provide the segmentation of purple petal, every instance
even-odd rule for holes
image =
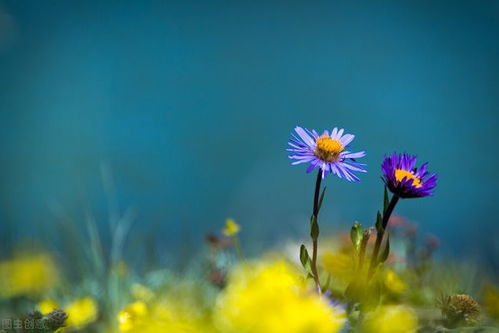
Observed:
[[[360,158],[366,156],[366,152],[364,151],[360,151],[355,153],[347,152],[345,154],[340,155],[344,158]]]
[[[296,133],[298,134],[305,144],[306,144],[311,147],[315,146],[315,142],[304,129],[298,126],[295,129]]]
[[[341,137],[340,138],[339,140],[343,146],[344,147],[345,147],[350,143],[352,142],[355,137],[354,135],[350,134],[346,134]]]

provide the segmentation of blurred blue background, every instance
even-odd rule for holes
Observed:
[[[136,235],[151,233],[163,251],[174,251],[181,242],[197,249],[207,231],[219,231],[226,217],[232,216],[242,225],[246,251],[257,251],[287,237],[306,238],[315,176],[305,174],[303,166],[290,167],[285,150],[291,129],[296,125],[322,130],[341,125],[356,136],[352,149],[367,150],[368,173],[356,185],[330,176],[327,180],[328,191],[321,221],[324,229],[348,229],[355,219],[369,225],[381,203],[382,185],[379,166],[385,152],[408,151],[430,162],[430,171],[439,173],[440,181],[434,198],[402,201],[396,212],[412,219],[424,233],[431,232],[443,240],[443,253],[470,254],[497,261],[499,223],[498,187],[499,29],[499,4],[495,1],[418,1],[411,4],[398,1],[383,2],[235,1],[35,1],[0,1],[0,229],[4,244],[22,239],[40,240],[59,229],[53,220],[65,214],[79,222],[90,210],[104,230],[109,207],[135,207],[137,218],[131,232]],[[107,201],[102,173],[113,176],[115,200]]]

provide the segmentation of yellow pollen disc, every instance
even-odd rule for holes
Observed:
[[[399,182],[400,182],[405,178],[409,180],[409,179],[413,179],[413,181],[412,185],[417,188],[419,188],[422,186],[421,181],[421,179],[417,177],[412,173],[406,170],[398,169],[396,169],[395,172],[395,177],[398,183]]]
[[[339,155],[344,149],[340,141],[333,139],[326,135],[324,135],[317,138],[316,143],[315,155],[320,159],[327,162],[338,161]]]

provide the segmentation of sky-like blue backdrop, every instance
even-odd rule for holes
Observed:
[[[0,2],[0,206],[2,225],[13,238],[34,237],[51,228],[55,203],[77,219],[90,206],[100,222],[106,219],[106,201],[101,179],[101,166],[112,168],[119,207],[134,206],[139,214],[133,232],[151,231],[171,249],[182,239],[197,245],[205,232],[219,229],[225,217],[232,216],[243,225],[243,236],[269,246],[277,233],[295,237],[306,236],[314,177],[304,173],[304,167],[290,167],[285,150],[290,130],[297,124],[318,129],[340,126],[355,134],[354,149],[367,150],[368,171],[361,183],[353,184],[331,177],[326,182],[329,188],[322,218],[323,228],[348,228],[354,219],[370,224],[381,201],[382,188],[379,165],[385,152],[408,151],[430,162],[430,169],[441,176],[435,197],[401,202],[398,212],[412,218],[424,232],[432,232],[443,239],[444,250],[462,252],[471,250],[496,256],[498,251],[499,126],[499,4],[495,1],[388,1],[346,2],[286,1],[4,1]]]

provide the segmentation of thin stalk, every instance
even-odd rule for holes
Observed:
[[[313,276],[317,289],[318,293],[321,293],[321,287],[317,267],[318,245],[318,236],[319,232],[317,232],[317,237],[312,237],[313,246],[312,263],[312,270]],[[319,169],[317,175],[315,187],[314,199],[313,204],[313,216],[312,218],[316,220],[317,226],[317,230],[319,230],[318,223],[318,219],[317,221],[319,210],[319,196],[322,178],[322,171],[323,170]]]
[[[243,261],[244,260],[244,256],[242,252],[239,240],[239,238],[235,235],[232,237],[234,246],[236,250],[237,258],[238,256],[239,261]]]
[[[375,244],[372,255],[368,275],[369,280],[374,273],[374,271],[377,265],[379,252],[381,245],[387,226],[390,217],[399,199],[398,195],[393,195],[386,210],[383,215],[382,224],[382,229],[377,232]]]
[[[313,215],[317,218],[319,211],[319,197],[321,184],[322,178],[322,169],[319,169],[317,175],[315,187],[314,197],[313,208]]]

